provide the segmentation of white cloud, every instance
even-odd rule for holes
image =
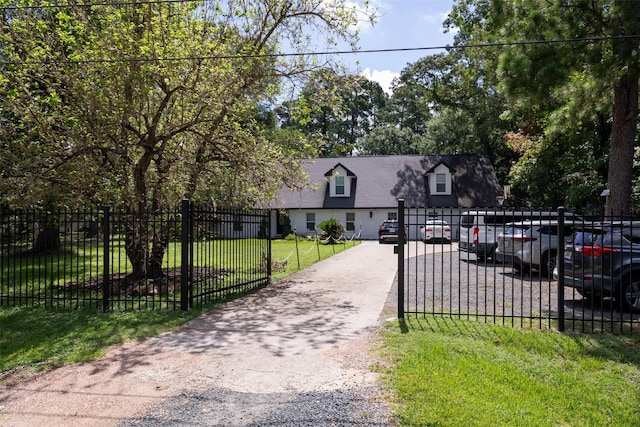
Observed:
[[[424,15],[422,19],[426,22],[432,24],[439,24],[441,25],[447,18],[450,12],[451,11],[448,11],[444,12],[440,12],[429,14]]]
[[[446,12],[442,12],[431,14],[424,15],[422,18],[423,21],[429,24],[436,24],[441,26],[448,17],[451,11],[447,10]],[[459,31],[458,27],[449,28],[448,34],[456,35]]]
[[[357,24],[351,29],[363,34],[369,32],[373,27],[371,22],[369,18],[371,13],[376,10],[376,6],[370,4],[367,8],[360,2],[347,1],[343,5],[348,9],[353,9],[356,14]]]
[[[362,71],[361,75],[365,77],[370,80],[378,82],[384,91],[388,94],[392,94],[391,85],[393,79],[399,77],[400,75],[399,73],[388,70],[373,70],[373,72],[370,68],[366,68]]]

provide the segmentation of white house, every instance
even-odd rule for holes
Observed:
[[[278,194],[273,207],[289,216],[292,228],[300,235],[313,235],[317,230],[316,226],[324,220],[335,218],[343,224],[350,236],[355,235],[363,239],[376,239],[379,225],[387,219],[397,219],[399,199],[405,199],[405,206],[428,208],[429,215],[455,217],[459,212],[475,207],[494,207],[498,205],[498,196],[502,196],[503,190],[487,157],[479,154],[463,155],[401,156],[369,156],[313,159],[305,162],[304,167],[309,179],[309,186],[301,191],[294,191],[284,188]],[[282,218],[273,218],[272,235],[282,234]],[[417,238],[418,230],[409,229],[409,238]]]

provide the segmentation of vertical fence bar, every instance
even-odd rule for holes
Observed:
[[[271,217],[272,219],[271,211],[267,211],[267,229],[266,233],[267,245],[267,280],[269,284],[271,282],[272,272],[272,247],[271,226],[272,228]],[[277,216],[277,210],[276,213]]]
[[[397,313],[398,319],[404,320],[404,283],[405,279],[404,272],[404,242],[405,238],[404,227],[404,199],[398,199],[398,248],[397,252],[398,260],[398,286],[397,290],[398,295],[397,300]]]
[[[558,207],[558,246],[556,256],[556,264],[558,272],[558,287],[557,291],[558,317],[558,330],[563,333],[565,329],[564,294],[564,246],[565,232],[564,228],[565,222],[565,207]]]
[[[189,217],[189,231],[190,239],[188,251],[189,251],[189,259],[190,261],[188,266],[190,279],[188,288],[189,290],[188,294],[189,308],[194,308],[194,283],[193,279],[195,274],[196,244],[198,237],[198,228],[196,224],[204,224],[202,215],[197,211],[194,203],[190,203],[191,207]],[[175,310],[175,296],[173,306]],[[203,281],[207,279],[204,277]]]
[[[190,238],[190,214],[191,212],[189,200],[182,200],[181,209],[182,220],[181,241],[181,283],[180,306],[182,311],[187,311],[189,308],[189,266],[190,262],[189,258]]]
[[[103,280],[103,293],[102,308],[105,313],[109,310],[110,290],[110,207],[103,207]]]

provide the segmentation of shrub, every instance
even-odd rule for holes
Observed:
[[[317,226],[324,232],[322,237],[326,238],[331,237],[331,243],[335,243],[344,233],[344,228],[341,223],[337,220],[333,218],[322,222]]]
[[[282,222],[282,234],[283,238],[285,238],[290,235],[292,234],[291,221],[289,216],[288,215],[284,215],[279,217]]]

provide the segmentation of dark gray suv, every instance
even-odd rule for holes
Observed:
[[[592,224],[585,224],[575,230],[569,242],[565,245],[563,257],[564,278],[565,286],[573,287],[586,298],[599,297],[612,297],[623,311],[640,312],[640,221],[632,222],[619,222]],[[558,279],[558,267],[554,271],[554,278]]]

